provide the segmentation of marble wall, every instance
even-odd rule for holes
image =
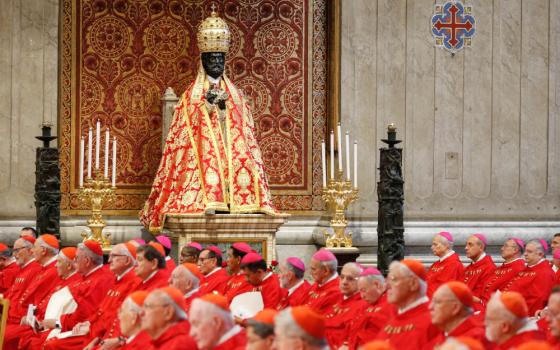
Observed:
[[[560,0],[465,0],[473,8],[477,29],[472,46],[454,55],[436,47],[429,28],[434,5],[443,0],[342,0],[342,112],[343,128],[348,129],[360,140],[362,160],[359,166],[360,201],[352,208],[354,217],[377,216],[376,178],[366,174],[377,174],[379,140],[385,136],[387,123],[396,122],[399,137],[403,139],[406,212],[407,219],[483,220],[557,220],[560,214]]]
[[[35,211],[33,196],[35,180],[35,150],[41,143],[33,137],[40,135],[42,121],[51,121],[56,131],[57,108],[58,22],[58,0],[2,0],[0,8],[0,199],[0,218],[13,217],[34,217]]]

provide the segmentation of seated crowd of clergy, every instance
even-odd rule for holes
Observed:
[[[448,232],[441,232],[433,237],[432,252],[440,259],[427,270],[419,260],[409,259],[391,262],[387,279],[376,269],[355,263],[344,264],[339,275],[337,259],[329,250],[319,249],[307,263],[296,257],[290,257],[273,268],[245,242],[233,243],[225,253],[215,246],[202,246],[194,241],[181,248],[178,265],[170,258],[171,242],[167,236],[157,236],[150,243],[137,239],[113,246],[109,256],[108,264],[104,264],[102,247],[96,241],[86,241],[74,247],[61,248],[56,236],[45,234],[37,237],[33,228],[24,228],[12,248],[0,243],[0,292],[10,302],[2,349],[143,349],[201,349],[297,350],[302,349],[471,349],[560,349],[560,287],[558,282],[560,259],[560,232],[552,240],[553,261],[545,260],[549,246],[545,240],[524,241],[513,237],[505,241],[501,249],[503,262],[498,268],[486,252],[487,238],[482,234],[472,234],[467,241],[464,254],[472,261],[465,267],[453,247],[453,236]],[[261,310],[245,318],[233,309],[244,293],[259,293],[262,298]],[[304,277],[307,268],[312,280],[312,285]]]

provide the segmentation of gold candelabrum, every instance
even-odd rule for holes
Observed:
[[[345,216],[345,212],[349,205],[358,199],[358,187],[352,187],[352,181],[344,179],[343,172],[338,169],[335,179],[330,179],[325,187],[323,187],[322,196],[327,205],[328,211],[332,216],[330,223],[333,233],[330,233],[328,229],[323,230],[326,238],[326,248],[352,248],[352,232],[346,232],[346,228],[348,223]]]
[[[110,248],[111,246],[110,233],[103,233],[103,229],[106,227],[106,223],[103,217],[102,212],[104,205],[112,203],[115,199],[115,193],[116,187],[112,187],[109,178],[103,176],[103,174],[99,169],[94,172],[94,177],[89,177],[85,179],[83,187],[80,188],[78,196],[86,205],[91,206],[91,216],[87,221],[87,225],[91,231],[90,234],[83,232],[81,235],[84,240],[94,240],[101,244],[103,248]]]

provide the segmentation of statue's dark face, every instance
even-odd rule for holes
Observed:
[[[219,78],[223,74],[225,67],[225,53],[219,52],[207,52],[201,54],[201,58],[203,67],[206,73],[211,77],[215,79]]]

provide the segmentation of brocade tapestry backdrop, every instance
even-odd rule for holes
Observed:
[[[141,208],[149,191],[161,157],[161,98],[166,88],[170,85],[179,97],[195,77],[199,60],[196,38],[197,25],[210,14],[213,4],[219,16],[226,20],[232,33],[232,42],[228,55],[226,73],[251,101],[257,135],[276,206],[281,210],[320,210],[323,206],[320,196],[321,184],[320,145],[324,132],[326,115],[327,51],[326,25],[327,17],[325,0],[182,0],[62,0],[62,23],[59,134],[60,138],[62,191],[62,208],[67,215],[88,209],[78,199],[80,137],[100,120],[118,140],[117,171],[117,199],[108,209],[111,214],[128,214]],[[103,160],[105,147],[100,147]]]

